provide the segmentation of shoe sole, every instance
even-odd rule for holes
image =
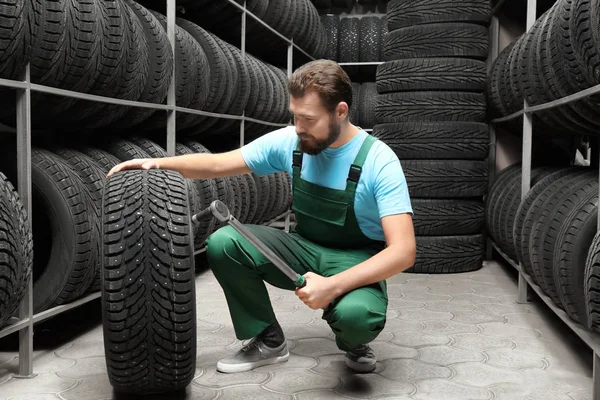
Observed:
[[[347,358],[346,362],[347,366],[351,369],[357,372],[366,373],[373,372],[376,368],[376,363],[371,364],[367,364],[357,363]]]
[[[287,362],[289,358],[289,352],[284,355],[272,358],[250,363],[236,364],[234,365],[218,362],[216,367],[217,371],[224,373],[236,373],[249,371],[262,366],[270,365],[280,363]]]

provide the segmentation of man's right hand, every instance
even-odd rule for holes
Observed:
[[[147,170],[152,169],[159,169],[160,167],[158,158],[148,158],[144,159],[134,159],[126,161],[116,165],[108,172],[107,177],[108,178],[117,172],[125,170],[134,169],[143,169]]]

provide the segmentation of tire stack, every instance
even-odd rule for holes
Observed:
[[[400,158],[408,184],[414,211],[414,221],[417,238],[417,261],[409,271],[417,273],[446,273],[471,271],[481,268],[484,255],[483,218],[484,214],[483,197],[487,192],[488,178],[486,157],[488,152],[488,127],[486,123],[486,103],[484,94],[486,78],[485,60],[488,53],[488,26],[492,9],[486,0],[453,1],[449,0],[393,0],[388,5],[387,17],[388,31],[383,42],[385,62],[378,67],[376,79],[378,95],[375,115],[377,122],[373,134],[387,143]]]
[[[600,303],[598,299],[600,254],[599,250],[600,236],[597,232],[598,206],[598,171],[594,168],[576,166],[562,167],[533,166],[531,173],[531,189],[521,202],[521,166],[517,164],[506,168],[500,173],[491,189],[486,203],[485,220],[490,236],[507,256],[522,266],[523,270],[559,308],[563,309],[572,320],[585,328],[600,331],[598,316],[600,312]]]
[[[505,116],[523,109],[524,99],[531,106],[553,101],[591,87],[600,83],[600,52],[596,49],[600,48],[600,7],[597,2],[562,0],[557,0],[552,7],[538,18],[532,28],[508,46],[500,53],[491,70],[488,86],[491,111],[495,117]],[[534,131],[543,135],[554,134],[590,134],[596,136],[600,123],[600,118],[597,112],[600,102],[600,95],[595,95],[534,114]]]
[[[331,60],[342,63],[375,62],[383,61],[382,44],[383,38],[386,32],[386,18],[377,16],[368,16],[354,17],[346,16],[342,17],[332,14],[321,15],[322,22],[327,38],[327,45],[324,57]]]

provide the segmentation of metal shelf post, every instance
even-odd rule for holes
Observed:
[[[242,63],[245,63],[246,59],[246,44],[247,14],[247,2],[248,1],[244,0],[243,5],[241,24],[241,38],[240,47],[241,53]],[[240,148],[244,146],[245,142],[245,109],[242,113],[243,117],[240,124]]]
[[[489,124],[489,137],[488,160],[488,194],[491,189],[495,181],[496,171],[496,131],[493,124]],[[490,54],[488,58],[488,72],[493,67],[494,63],[498,56],[499,52],[499,18],[494,14],[491,19],[490,30]],[[486,239],[486,259],[491,260],[493,256],[493,247],[489,235]]]
[[[17,89],[16,106],[17,116],[17,169],[18,191],[20,199],[26,210],[28,218],[29,229],[32,229],[32,205],[31,162],[31,90],[29,86],[23,89]],[[32,361],[33,355],[33,271],[28,279],[26,292],[19,309],[19,320],[27,319],[26,327],[19,331],[19,374],[14,377],[23,378],[34,378]],[[27,63],[22,79],[28,86],[30,83],[30,64]]]
[[[523,108],[525,112],[523,116],[523,133],[522,156],[522,177],[521,202],[525,199],[530,189],[531,179],[532,131],[533,127],[532,124],[533,114],[527,111],[528,107],[527,100],[524,100]],[[519,271],[517,303],[527,303],[528,299],[528,284],[523,272],[522,266],[520,265]],[[528,32],[534,24],[536,19],[537,4],[537,0],[528,0],[527,7],[527,19],[526,32]]]
[[[167,128],[166,149],[167,155],[174,156],[176,153],[176,74],[176,70],[175,66],[177,62],[176,55],[177,55],[176,46],[175,30],[176,26],[176,0],[167,0],[167,34],[171,47],[174,65],[171,76],[171,81],[169,87],[167,98],[167,104],[170,108],[167,112]]]

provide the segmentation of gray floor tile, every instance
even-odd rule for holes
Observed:
[[[267,286],[274,309],[288,339],[291,356],[287,363],[269,366],[238,374],[221,374],[216,371],[216,362],[238,350],[244,342],[236,339],[223,293],[209,270],[199,275],[196,284],[198,294],[197,309],[198,329],[197,366],[195,378],[186,391],[188,399],[208,400],[219,399],[315,399],[478,400],[591,400],[591,352],[544,306],[535,301],[527,304],[516,304],[516,274],[495,263],[485,263],[484,269],[472,273],[449,275],[400,274],[389,281],[390,296],[386,327],[372,344],[378,359],[376,370],[369,374],[355,374],[346,367],[344,355],[337,347],[333,333],[321,317],[321,313],[304,306],[293,293]],[[37,400],[112,399],[114,395],[106,374],[102,329],[99,324],[84,333],[50,348],[36,349],[35,372],[40,375],[30,380],[14,379],[18,363],[15,352],[0,350],[0,398]]]

